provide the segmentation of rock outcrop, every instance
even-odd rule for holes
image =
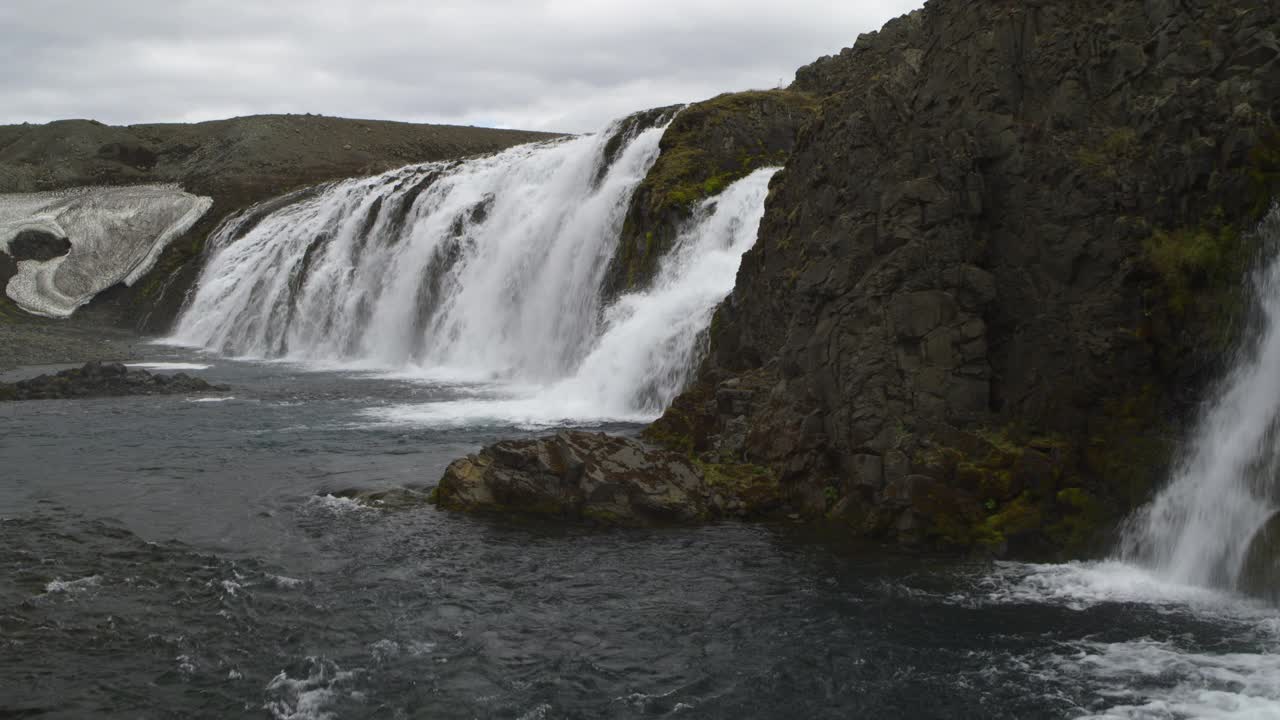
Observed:
[[[445,509],[473,512],[514,512],[600,522],[615,525],[643,525],[691,522],[716,518],[763,516],[782,507],[775,480],[760,468],[703,465],[683,454],[657,448],[637,440],[585,432],[561,432],[549,438],[499,442],[474,455],[455,461],[448,467],[435,492],[436,504]]]
[[[1266,0],[991,3],[932,0],[922,9],[797,72],[796,83],[756,117],[775,117],[779,101],[800,128],[773,183],[757,245],[745,256],[734,291],[717,312],[699,378],[643,436],[684,458],[709,484],[725,467],[742,468],[770,492],[771,507],[843,523],[851,534],[929,548],[975,549],[1023,555],[1080,555],[1105,544],[1107,529],[1146,498],[1169,464],[1174,444],[1245,317],[1241,278],[1262,249],[1251,230],[1280,193],[1280,7]],[[686,110],[690,127],[675,133],[636,198],[608,283],[614,291],[642,286],[662,248],[655,230],[681,221],[677,209],[727,167],[715,153],[720,122],[700,122]],[[445,507],[506,506],[494,488],[525,488],[523,505],[578,482],[546,442],[505,451],[490,449],[451,468],[441,493],[467,476],[477,499]],[[673,455],[604,466],[592,483],[627,477],[664,486]],[[557,513],[582,515],[579,488],[546,506]],[[691,499],[689,518],[716,511]],[[705,153],[685,164],[681,144]]]
[[[131,369],[122,364],[91,362],[82,367],[62,371],[52,375],[43,375],[13,383],[0,383],[0,401],[67,399],[120,396],[211,393],[229,391],[229,386],[213,385],[202,379],[181,373],[171,375],[153,374],[143,370]]]
[[[76,187],[178,183],[188,193],[213,199],[212,208],[186,232],[167,245],[146,277],[128,287],[119,287],[100,294],[95,304],[107,308],[117,324],[155,332],[167,330],[199,273],[204,240],[230,214],[297,189],[337,179],[370,174],[413,163],[448,159],[501,150],[516,144],[551,138],[552,134],[507,130],[346,119],[304,115],[267,115],[192,124],[158,124],[115,127],[88,120],[69,120],[40,125],[0,126],[0,193],[34,193]],[[0,287],[17,272],[16,260],[0,250]],[[13,314],[8,298],[0,298],[0,321]]]
[[[1083,553],[1122,514],[1143,500],[1169,460],[1171,446],[1239,322],[1241,278],[1256,249],[1249,232],[1280,186],[1280,7],[1270,0],[992,3],[932,0],[922,9],[860,39],[852,49],[799,70],[793,89],[824,97],[816,118],[802,129],[786,168],[775,177],[757,245],[745,256],[734,291],[715,316],[710,354],[693,386],[646,435],[699,459],[739,458],[777,473],[788,501],[806,515],[847,522],[852,533],[926,547],[985,547],[1022,553]]]
[[[661,154],[632,197],[614,256],[605,276],[603,294],[610,298],[622,292],[647,288],[655,276],[660,259],[670,250],[683,227],[688,223],[698,202],[718,194],[726,186],[760,168],[785,164],[801,127],[816,115],[817,98],[807,93],[785,90],[730,93],[689,105],[670,117],[675,108],[662,108],[631,116],[632,125],[670,121],[660,142]]]

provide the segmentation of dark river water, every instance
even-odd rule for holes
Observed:
[[[197,358],[158,347],[156,359],[208,363],[199,375],[234,386],[231,400],[176,397],[0,403],[0,718],[645,718],[835,718],[1280,717],[1280,621],[1273,610],[1236,598],[1166,583],[1138,569],[1111,562],[1052,566],[910,558],[875,548],[855,549],[797,526],[735,524],[659,530],[605,530],[453,515],[419,504],[357,502],[349,491],[431,487],[449,461],[494,440],[527,432],[509,427],[428,427],[389,421],[386,408],[458,397],[468,390],[420,382]]]

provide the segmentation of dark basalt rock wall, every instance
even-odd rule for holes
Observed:
[[[1113,520],[1145,498],[1240,318],[1242,277],[1256,248],[1248,233],[1280,185],[1280,6],[1269,0],[1185,0],[1030,2],[932,0],[923,9],[859,39],[855,47],[799,70],[794,89],[824,97],[816,118],[802,129],[785,170],[775,177],[757,244],[745,257],[734,292],[714,318],[711,353],[695,385],[649,430],[648,437],[707,461],[731,456],[772,470],[795,509],[849,524],[851,533],[916,545],[989,548],[1027,554],[1086,551]]]

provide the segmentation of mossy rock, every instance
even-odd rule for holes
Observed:
[[[726,462],[708,462],[695,460],[695,464],[703,476],[710,491],[725,496],[737,515],[748,517],[762,517],[779,511],[785,504],[784,493],[776,473],[765,467],[748,463]]]
[[[819,101],[809,94],[783,90],[729,93],[683,108],[668,125],[660,144],[660,155],[634,193],[623,226],[619,247],[605,279],[606,296],[649,286],[655,274],[660,260],[670,248],[699,202],[722,192],[727,186],[762,167],[785,165],[801,127],[816,115]]]

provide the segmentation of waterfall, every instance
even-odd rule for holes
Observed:
[[[485,158],[412,166],[374,177],[345,181],[277,200],[227,222],[210,240],[208,262],[169,342],[249,359],[284,359],[319,367],[391,371],[429,379],[498,388],[489,400],[502,404],[471,408],[485,418],[636,418],[657,415],[682,387],[696,362],[714,306],[731,291],[741,255],[754,242],[772,169],[758,171],[697,206],[648,290],[620,297],[606,308],[601,289],[632,195],[657,158],[664,126],[648,128],[623,120],[600,134],[521,146]],[[536,413],[522,412],[528,402],[541,403]],[[437,412],[458,411],[443,402]]]
[[[1270,260],[1250,278],[1256,313],[1246,339],[1231,358],[1231,369],[1212,396],[1167,487],[1130,519],[1122,539],[1121,554],[1123,560],[1145,564],[1175,582],[1241,590],[1243,564],[1253,539],[1276,510],[1275,479],[1280,471],[1280,257],[1273,252],[1280,239],[1280,208],[1276,208],[1257,230]]]
[[[610,133],[518,147],[496,155],[462,162],[422,164],[374,177],[342,182],[243,224],[230,222],[211,241],[213,249],[194,296],[177,325],[174,341],[241,357],[286,359],[343,366],[450,369],[475,378],[546,379],[561,376],[593,336],[598,315],[598,287],[632,193],[656,158],[662,127],[637,131],[601,173]]]
[[[714,309],[732,290],[742,255],[755,243],[770,179],[778,168],[763,168],[728,186],[718,197],[703,201],[664,260],[651,289],[624,295],[606,309],[600,333],[572,372],[555,382],[518,388],[502,387],[494,397],[481,393],[470,399],[380,409],[368,413],[376,418],[437,426],[503,423],[534,427],[586,421],[646,421],[658,416],[682,389],[697,365]]]

